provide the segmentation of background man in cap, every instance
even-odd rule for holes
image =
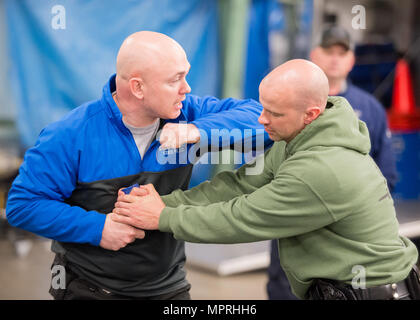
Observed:
[[[355,63],[355,58],[353,45],[349,33],[343,28],[339,26],[334,26],[324,30],[321,39],[320,44],[313,49],[310,54],[310,59],[322,69],[327,76],[329,83],[329,96],[344,96],[353,108],[360,119],[366,123],[369,131],[371,142],[371,149],[370,154],[380,169],[387,180],[389,188],[392,191],[397,179],[394,154],[391,149],[391,135],[388,128],[385,110],[379,101],[371,94],[353,85],[347,78]],[[267,291],[269,299],[295,299],[290,290],[289,284],[283,271],[280,266],[277,247],[277,241],[272,241],[271,248],[271,262],[268,270],[269,276],[269,280],[267,286]]]

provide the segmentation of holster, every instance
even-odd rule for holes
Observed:
[[[415,300],[420,300],[420,275],[419,268],[415,265],[414,264],[413,268],[409,274],[405,281],[409,292],[412,299]]]
[[[310,300],[357,300],[356,296],[351,289],[346,285],[337,281],[326,279],[315,279],[313,283],[309,289],[307,293],[307,299]]]

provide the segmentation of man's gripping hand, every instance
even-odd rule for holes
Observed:
[[[152,184],[139,186],[141,188],[133,188],[128,196],[121,191],[118,194],[118,198],[113,211],[114,215],[112,217],[113,221],[146,230],[154,230],[158,229],[160,215],[165,206],[162,200]]]
[[[200,139],[200,132],[197,127],[193,124],[181,123],[167,123],[163,128],[160,135],[159,140],[161,144],[161,149],[176,149],[180,147],[185,144],[197,143]]]

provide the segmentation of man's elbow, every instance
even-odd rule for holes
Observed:
[[[23,215],[24,214],[27,201],[24,199],[17,199],[14,197],[9,192],[9,196],[7,200],[5,213],[7,221],[11,226],[21,228],[24,222]]]
[[[18,211],[16,207],[8,201],[5,212],[6,218],[8,222],[8,223],[14,227],[19,227]]]

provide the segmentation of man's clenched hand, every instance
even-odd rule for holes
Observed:
[[[159,140],[163,149],[178,148],[185,144],[196,143],[200,140],[200,132],[197,127],[193,124],[181,123],[166,123],[161,132]]]
[[[105,249],[116,251],[124,247],[128,244],[135,241],[135,239],[143,239],[146,233],[142,230],[137,229],[131,226],[114,221],[112,218],[115,214],[110,212],[106,217],[104,227],[102,233],[102,238],[99,245]]]

